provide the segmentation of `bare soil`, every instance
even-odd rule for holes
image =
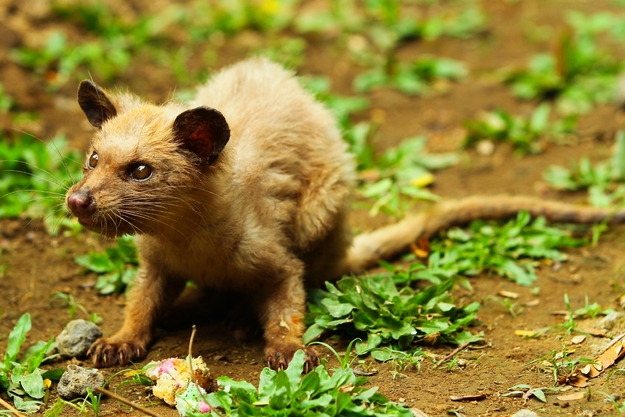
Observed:
[[[551,314],[564,308],[564,294],[568,294],[573,308],[583,307],[586,299],[621,311],[617,299],[625,290],[625,227],[615,227],[603,235],[598,245],[568,250],[569,259],[559,271],[546,264],[538,270],[539,296],[496,275],[471,278],[474,291],[455,290],[459,302],[480,301],[479,323],[471,330],[484,332],[485,346],[469,347],[458,354],[463,366],[437,368],[426,359],[419,369],[396,370],[392,365],[366,359],[366,363],[379,372],[369,380],[391,399],[420,409],[431,416],[445,416],[448,410],[458,410],[469,416],[505,416],[527,407],[542,416],[569,415],[619,415],[604,395],[613,395],[621,403],[625,394],[625,380],[621,374],[607,372],[591,382],[585,399],[567,402],[548,394],[546,403],[533,399],[502,397],[512,386],[522,383],[535,387],[554,387],[553,374],[529,363],[555,350],[576,350],[572,357],[594,357],[610,339],[590,337],[580,345],[570,345],[570,335],[559,333],[536,339],[524,339],[515,335],[515,330],[533,330],[560,323],[563,317]],[[431,151],[459,151],[464,120],[476,117],[479,111],[500,108],[526,116],[536,104],[514,100],[508,87],[488,76],[497,68],[524,64],[533,53],[549,50],[564,21],[564,9],[589,12],[618,9],[608,0],[527,0],[519,1],[483,0],[490,19],[489,33],[466,40],[441,39],[433,42],[414,41],[402,47],[401,54],[407,58],[427,52],[464,61],[472,72],[467,81],[449,86],[446,92],[425,97],[409,97],[388,89],[372,92],[372,111],[384,120],[374,140],[380,151],[411,135],[427,135]],[[102,331],[109,336],[122,324],[124,296],[101,296],[93,289],[94,275],[85,274],[73,261],[74,256],[111,243],[86,232],[77,237],[50,237],[39,221],[2,219],[0,223],[0,264],[7,264],[6,273],[0,277],[0,346],[5,346],[6,337],[21,314],[30,311],[34,323],[28,341],[46,340],[58,334],[70,318],[67,311],[50,297],[59,291],[70,293],[88,310],[103,316]],[[483,157],[472,151],[464,152],[461,164],[438,173],[432,191],[448,199],[478,194],[525,194],[583,203],[584,195],[551,192],[540,179],[549,164],[567,165],[585,155],[596,161],[608,157],[615,131],[623,126],[623,118],[611,106],[602,106],[582,118],[580,136],[567,145],[549,145],[541,155],[518,158],[507,146],[499,145],[493,155]],[[22,111],[36,112],[41,118],[31,129],[44,140],[64,131],[75,147],[85,150],[91,130],[74,101],[76,87],[72,83],[51,94],[41,78],[9,59],[10,49],[40,43],[54,29],[64,29],[78,37],[81,31],[50,13],[48,2],[0,0],[0,81]],[[146,360],[186,355],[191,321],[200,325],[193,350],[205,358],[213,373],[256,383],[264,363],[261,339],[241,345],[221,325],[219,313],[199,313],[160,330]],[[359,71],[329,39],[311,38],[302,74],[325,74],[333,80],[333,88],[340,93],[349,94],[352,77]],[[171,70],[139,57],[116,84],[157,101],[164,101],[176,87]],[[215,68],[247,56],[249,40],[259,35],[241,34],[221,47]],[[539,300],[516,317],[490,298],[501,290],[517,292],[519,304]],[[530,24],[550,27],[552,35],[543,41],[528,41],[525,28]],[[140,415],[108,398],[102,404],[102,414]],[[125,396],[144,405],[148,401],[143,387],[123,390]],[[454,350],[452,346],[426,347],[427,352],[439,359]],[[129,1],[139,13],[167,2]],[[364,230],[381,221],[358,215],[354,224]],[[452,402],[450,396],[486,394],[481,401]],[[178,415],[172,408],[159,403],[151,408],[163,416]],[[625,325],[619,322],[608,334],[619,335]],[[11,136],[11,121],[2,119],[3,129]],[[341,352],[346,343],[329,341]],[[51,367],[67,366],[66,362],[58,359]],[[103,370],[108,377],[121,368]],[[115,377],[111,386],[115,386],[123,377]],[[579,322],[583,326],[593,327],[594,323]]]

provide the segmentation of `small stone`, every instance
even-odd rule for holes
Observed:
[[[63,330],[56,338],[57,349],[62,356],[67,358],[84,356],[90,347],[98,338],[102,337],[102,331],[96,324],[80,319],[70,321]]]
[[[495,144],[490,140],[480,140],[476,145],[476,150],[479,155],[485,156],[489,156],[493,154],[495,149]]]
[[[71,400],[76,398],[85,397],[87,394],[87,388],[95,389],[97,387],[103,387],[105,380],[105,376],[95,369],[84,368],[70,363],[61,378],[58,384],[57,390],[60,397],[66,400]]]
[[[511,416],[512,417],[539,417],[538,414],[533,411],[525,409],[521,409],[523,410],[520,410]]]
[[[607,315],[599,321],[598,326],[601,329],[608,330],[612,330],[615,326],[618,321],[622,319],[625,315],[621,312],[613,312]]]

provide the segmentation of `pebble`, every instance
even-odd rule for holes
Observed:
[[[102,331],[96,324],[81,319],[77,319],[69,322],[63,330],[56,338],[57,349],[62,356],[67,358],[84,356],[90,347],[98,338],[102,337]]]
[[[84,368],[70,363],[61,378],[58,384],[57,390],[60,397],[66,400],[71,400],[76,398],[85,397],[87,394],[87,388],[93,389],[104,385],[105,379],[104,375],[95,369]]]
[[[539,416],[536,412],[529,410],[525,409],[521,409],[523,410],[520,410],[511,416],[512,417],[539,417]]]
[[[608,330],[612,330],[616,324],[619,320],[623,319],[625,316],[622,312],[613,312],[607,315],[599,321],[598,326],[601,329]]]

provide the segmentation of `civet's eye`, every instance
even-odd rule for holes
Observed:
[[[98,162],[98,154],[95,152],[93,152],[89,158],[87,162],[88,168],[93,169],[97,166]]]
[[[152,169],[149,165],[143,164],[137,164],[137,165],[133,167],[130,173],[131,178],[138,181],[142,181],[146,180],[150,178],[152,174]]]

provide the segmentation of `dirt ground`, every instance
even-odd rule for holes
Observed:
[[[613,227],[596,245],[566,251],[570,259],[558,270],[544,265],[538,272],[539,296],[498,276],[480,276],[470,280],[475,292],[455,291],[459,302],[480,301],[479,324],[471,330],[484,332],[485,345],[467,348],[458,354],[463,367],[436,369],[431,361],[423,361],[420,370],[412,369],[396,372],[392,365],[365,360],[379,372],[369,380],[391,399],[419,409],[431,416],[445,416],[449,410],[458,410],[468,416],[505,416],[527,407],[542,416],[619,415],[605,396],[610,394],[621,404],[625,396],[625,380],[622,372],[606,373],[589,383],[584,399],[566,402],[549,393],[546,403],[533,399],[502,397],[512,386],[523,383],[535,388],[554,386],[553,374],[528,363],[556,350],[575,349],[574,357],[594,357],[610,339],[590,337],[582,344],[571,347],[570,337],[560,333],[536,339],[524,339],[514,335],[515,330],[538,329],[562,322],[553,312],[565,309],[564,294],[568,294],[573,309],[583,307],[586,299],[622,311],[616,299],[625,291],[625,227]],[[489,17],[489,32],[463,41],[446,38],[431,42],[415,41],[403,46],[400,53],[407,58],[429,52],[463,61],[472,72],[466,81],[451,85],[447,93],[428,97],[410,97],[387,89],[371,92],[372,110],[385,116],[375,139],[379,149],[394,145],[403,138],[421,134],[429,137],[429,149],[436,152],[460,150],[462,122],[484,110],[500,108],[526,116],[536,104],[514,100],[508,87],[487,76],[493,69],[524,64],[532,54],[551,49],[550,37],[538,42],[528,42],[523,28],[530,22],[537,26],[550,26],[555,34],[564,23],[564,9],[588,12],[620,9],[608,0],[484,0],[482,4]],[[121,325],[124,296],[99,296],[92,287],[95,277],[83,273],[72,257],[109,243],[85,231],[80,237],[49,237],[39,221],[2,219],[0,223],[0,264],[6,263],[6,273],[0,277],[0,346],[5,346],[6,338],[21,313],[30,312],[34,323],[28,341],[46,340],[57,335],[69,319],[68,311],[50,298],[58,291],[70,292],[86,309],[103,317],[102,329],[109,336]],[[551,145],[539,156],[516,157],[508,146],[498,145],[493,155],[483,157],[472,151],[464,152],[460,165],[438,172],[432,191],[448,199],[477,194],[523,194],[583,203],[584,195],[551,192],[540,178],[549,164],[567,165],[585,155],[596,161],[608,157],[616,129],[625,127],[625,118],[611,106],[601,106],[581,119],[580,137],[567,146]],[[45,140],[63,131],[75,147],[85,150],[91,131],[74,100],[76,86],[72,82],[52,94],[42,79],[9,58],[10,49],[39,42],[54,28],[66,28],[72,34],[71,24],[50,15],[44,0],[11,1],[0,0],[0,81],[22,111],[36,112],[41,117],[31,130]],[[262,339],[240,345],[219,324],[217,314],[203,313],[159,331],[146,360],[186,355],[191,321],[200,325],[193,350],[206,358],[213,374],[256,382],[263,367]],[[325,74],[332,79],[335,91],[348,95],[351,81],[358,70],[330,40],[312,37],[301,74]],[[115,84],[161,102],[176,88],[171,69],[141,61],[140,56]],[[518,303],[539,301],[516,317],[490,298],[502,289],[519,293]],[[221,48],[215,67],[236,61],[249,53],[242,35]],[[103,402],[102,415],[140,415],[109,399]],[[123,391],[127,397],[144,405],[147,401],[144,387]],[[486,394],[482,401],[452,402],[450,396]],[[380,222],[359,214],[355,225],[364,230]],[[163,416],[177,416],[176,411],[163,404],[151,408]],[[453,350],[452,346],[425,349],[440,358]],[[164,3],[133,1],[137,11]],[[618,323],[609,335],[621,334],[625,323]],[[11,123],[2,119],[3,127],[10,135]],[[104,370],[107,376],[119,371],[120,367]],[[66,362],[59,360],[47,366],[65,366]],[[346,346],[337,342],[338,351]]]

